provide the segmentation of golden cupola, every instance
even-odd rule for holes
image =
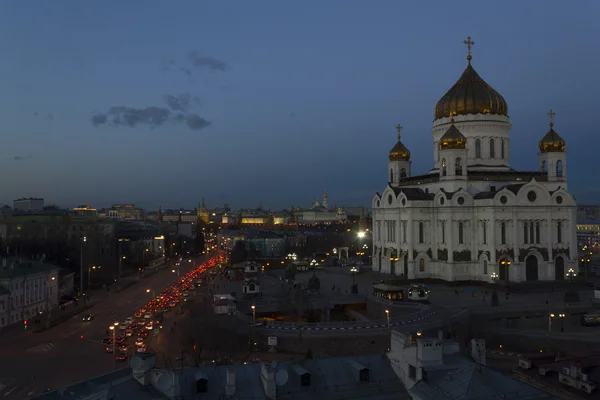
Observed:
[[[393,147],[389,153],[389,161],[410,161],[410,152],[401,141],[401,136],[400,131],[401,133],[402,126],[398,125],[396,127],[398,140],[394,147]]]
[[[495,90],[481,78],[471,65],[471,47],[475,44],[469,36],[464,43],[468,46],[467,67],[459,79],[454,85],[438,102],[435,107],[434,116],[435,120],[456,115],[466,115],[487,114],[508,116],[508,107],[504,98]]]
[[[451,121],[451,125],[441,138],[440,137],[439,146],[441,150],[452,149],[465,149],[467,140],[463,134],[458,130],[454,124],[453,118]]]
[[[566,148],[566,143],[560,135],[554,131],[553,126],[553,117],[555,114],[551,109],[548,114],[550,117],[550,124],[549,122],[550,130],[546,134],[540,141],[538,145],[539,149],[541,153],[558,152],[563,152]]]

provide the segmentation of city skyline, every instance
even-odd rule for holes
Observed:
[[[600,5],[590,1],[570,8],[557,1],[489,5],[471,2],[460,9],[444,2],[435,7],[381,1],[377,10],[357,1],[268,5],[238,5],[233,11],[224,5],[186,2],[176,9],[158,1],[143,9],[109,0],[101,5],[72,3],[70,7],[57,8],[49,4],[38,4],[35,13],[21,3],[8,4],[2,14],[2,36],[13,39],[0,44],[5,59],[0,70],[7,79],[1,87],[0,129],[4,135],[1,201],[9,204],[19,197],[44,197],[46,202],[68,207],[84,204],[100,207],[116,203],[133,203],[146,209],[192,207],[204,197],[209,208],[228,203],[234,208],[256,207],[259,203],[271,209],[307,206],[327,190],[331,204],[367,205],[385,183],[387,154],[396,141],[395,124],[403,125],[403,142],[412,153],[414,175],[427,172],[432,166],[430,130],[434,106],[465,69],[467,50],[463,42],[469,34],[474,39],[473,64],[481,76],[507,99],[511,121],[511,166],[517,169],[536,170],[537,143],[548,130],[548,109],[555,110],[555,130],[567,141],[570,189],[580,203],[592,203],[600,192],[598,179],[587,175],[586,159],[594,157],[593,136],[594,95],[600,90],[600,82],[592,80],[600,55],[588,50],[600,32],[594,20]]]

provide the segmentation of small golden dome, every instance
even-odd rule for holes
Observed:
[[[488,114],[508,116],[508,107],[504,98],[481,78],[471,65],[471,48],[474,44],[469,36],[468,41],[464,41],[469,50],[467,59],[468,63],[467,67],[459,79],[454,85],[438,102],[435,107],[434,116],[436,120],[454,115],[465,115]]]
[[[397,130],[398,140],[394,147],[393,147],[389,153],[389,161],[410,161],[410,152],[404,145],[401,141],[401,137],[400,133],[403,126],[398,125],[396,126]]]
[[[563,152],[566,148],[566,143],[559,134],[554,131],[553,126],[554,125],[552,121],[555,114],[551,109],[548,114],[550,117],[550,130],[546,134],[540,141],[538,145],[539,149],[541,153],[556,152]]]
[[[450,149],[466,149],[466,139],[462,133],[456,128],[452,119],[452,124],[441,138],[440,137],[439,146],[441,150]]]

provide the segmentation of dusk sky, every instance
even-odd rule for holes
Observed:
[[[519,0],[496,2],[466,1],[327,0],[311,1],[38,1],[6,0],[0,4],[0,118],[1,147],[0,202],[9,203],[21,196],[45,197],[46,202],[68,207],[83,203],[99,207],[131,201],[142,207],[194,207],[203,196],[210,208],[228,203],[233,207],[285,208],[308,205],[327,190],[331,205],[369,205],[375,192],[384,190],[387,180],[387,154],[396,142],[395,124],[403,124],[403,142],[412,151],[412,174],[426,173],[433,164],[431,128],[435,103],[455,83],[467,65],[464,41],[469,34],[474,39],[473,65],[479,74],[507,100],[511,119],[511,167],[535,171],[537,163],[537,143],[548,130],[548,109],[555,110],[555,129],[567,142],[569,188],[581,202],[600,202],[600,175],[596,173],[600,130],[597,125],[599,86],[600,1]]]

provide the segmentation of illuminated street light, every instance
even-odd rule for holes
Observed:
[[[388,330],[389,328],[390,330],[390,313],[388,309],[385,310],[385,311],[387,319]]]

